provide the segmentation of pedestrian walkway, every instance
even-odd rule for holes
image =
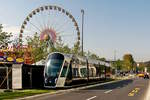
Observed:
[[[128,79],[136,78],[136,75],[130,75],[126,76],[121,76],[113,77],[113,79],[123,80]]]
[[[147,92],[145,97],[144,100],[150,100],[150,82],[149,80],[149,84]]]
[[[0,92],[4,92],[6,90],[4,89],[0,89]]]

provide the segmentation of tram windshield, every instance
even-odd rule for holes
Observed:
[[[60,71],[64,60],[64,57],[60,57],[63,55],[59,55],[55,56],[57,55],[53,55],[50,57],[49,58],[47,62],[45,71],[47,76],[52,77],[58,77]],[[62,58],[63,58],[63,59],[62,60]]]

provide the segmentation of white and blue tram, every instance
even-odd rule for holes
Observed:
[[[70,54],[64,54],[57,52],[54,53],[50,53],[52,54],[48,55],[45,65],[44,72],[44,87],[49,88],[50,88],[69,87],[73,85],[73,84],[77,84],[81,82],[81,81],[83,82],[91,80],[98,80],[103,77],[106,75],[106,69],[110,69],[111,68],[111,64],[102,61],[90,59],[88,59],[85,57],[80,57]],[[105,72],[105,75],[104,74]]]

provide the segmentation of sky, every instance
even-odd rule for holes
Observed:
[[[95,53],[101,57],[105,57],[107,59],[114,59],[114,55],[116,55],[116,59],[122,59],[123,55],[127,53],[131,53],[136,61],[140,61],[141,62],[150,60],[150,45],[149,47],[150,39],[150,1],[148,0],[1,0],[0,7],[0,23],[3,24],[4,28],[3,30],[8,32],[12,32],[16,37],[19,36],[19,32],[21,25],[26,17],[32,10],[44,5],[57,5],[62,7],[70,12],[74,16],[77,21],[79,25],[80,31],[81,29],[81,9],[84,9],[85,13],[84,28],[84,50],[86,51],[90,51],[94,53]]]

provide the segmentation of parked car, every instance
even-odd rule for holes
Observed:
[[[144,77],[146,75],[143,73],[138,73],[137,76],[140,77]]]

